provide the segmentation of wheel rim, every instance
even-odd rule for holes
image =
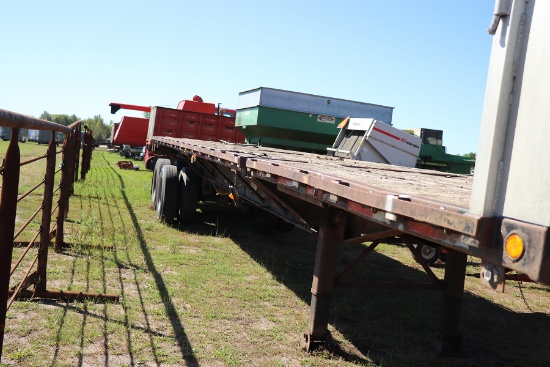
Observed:
[[[434,247],[428,246],[422,246],[421,250],[421,254],[424,259],[431,259],[435,256],[436,250]]]

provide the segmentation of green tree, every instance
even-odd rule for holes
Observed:
[[[68,126],[73,123],[79,120],[79,119],[80,118],[73,114],[74,115],[60,114],[50,114],[46,111],[45,111],[40,115],[39,119],[45,120],[57,123],[66,126]]]
[[[108,140],[110,136],[111,131],[111,127],[108,125],[106,125],[103,119],[100,115],[97,115],[92,118],[89,118],[82,120],[82,126],[86,126],[93,131],[93,135],[97,142],[104,142]],[[61,124],[61,125],[68,126],[75,122],[81,119],[75,115],[59,114],[51,114],[46,111],[44,111],[39,118],[45,120]]]
[[[476,155],[478,155],[474,152],[470,152],[470,153],[463,154],[463,156],[468,158],[471,159],[475,160],[476,159]]]
[[[103,119],[100,115],[95,115],[93,118],[89,118],[82,121],[82,124],[92,130],[94,138],[99,142],[105,142],[110,138],[111,129],[109,125],[106,125]]]

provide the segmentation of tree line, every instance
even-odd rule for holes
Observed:
[[[103,119],[100,115],[96,115],[92,118],[82,119],[75,115],[59,114],[51,114],[45,111],[38,117],[43,120],[54,122],[66,126],[68,126],[73,123],[80,120],[84,126],[86,126],[93,131],[93,135],[97,142],[105,142],[109,140],[111,132],[111,124],[105,124]]]

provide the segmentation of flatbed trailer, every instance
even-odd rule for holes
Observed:
[[[502,246],[495,237],[502,225],[497,219],[474,215],[468,210],[472,186],[472,176],[401,167],[270,148],[164,137],[152,137],[151,149],[187,171],[187,176],[206,180],[217,187],[219,192],[231,193],[237,205],[250,205],[267,211],[300,228],[317,236],[318,245],[312,290],[310,327],[306,335],[306,345],[310,350],[323,341],[327,334],[329,306],[333,288],[338,286],[368,288],[397,287],[390,283],[350,283],[343,280],[351,268],[340,274],[335,273],[335,258],[340,245],[350,243],[373,242],[358,258],[357,264],[381,241],[405,243],[433,281],[427,284],[401,284],[406,289],[442,288],[446,294],[439,344],[442,352],[458,349],[458,323],[461,297],[464,285],[466,254],[478,257],[491,264],[519,271],[540,282],[550,284],[550,275],[542,270],[549,267],[548,259],[541,263],[533,262],[531,256],[511,265],[504,261]],[[438,279],[419,255],[414,245],[423,242],[444,246],[448,250],[445,279]],[[504,279],[480,277],[492,286],[503,285]]]
[[[380,241],[404,243],[429,275],[430,284],[401,284],[408,289],[440,288],[444,295],[440,330],[434,344],[440,352],[457,352],[460,346],[458,329],[468,254],[481,259],[481,281],[495,290],[503,290],[507,270],[514,270],[537,282],[550,285],[550,168],[547,162],[550,148],[546,140],[550,133],[547,117],[550,113],[550,73],[547,66],[550,61],[550,2],[538,0],[523,1],[497,1],[489,31],[494,37],[474,176],[399,167],[311,154],[251,146],[156,136],[149,138],[149,149],[162,159],[156,161],[152,184],[152,202],[160,219],[171,221],[177,218],[183,224],[195,211],[200,189],[206,182],[215,187],[217,195],[230,197],[237,206],[246,205],[285,221],[317,236],[317,250],[311,292],[311,310],[309,324],[305,337],[307,349],[313,349],[327,337],[329,309],[334,287],[382,288],[396,285],[381,282],[353,283],[345,280],[346,276],[371,253]],[[442,246],[447,250],[444,279],[438,279],[419,254],[416,245],[422,242]],[[337,275],[335,265],[337,252],[343,243],[371,243],[347,269]]]

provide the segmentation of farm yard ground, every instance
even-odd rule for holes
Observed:
[[[438,329],[441,296],[437,291],[336,289],[331,307],[330,336],[324,348],[310,355],[302,350],[301,337],[308,324],[310,292],[316,245],[313,237],[299,231],[262,233],[252,226],[248,216],[235,208],[202,203],[196,224],[180,228],[159,223],[150,204],[151,172],[144,170],[142,162],[134,161],[142,170],[120,170],[116,163],[122,157],[100,148],[94,151],[91,168],[86,180],[75,184],[75,193],[70,202],[66,240],[70,245],[61,253],[49,252],[47,288],[121,295],[120,301],[110,303],[43,300],[18,301],[9,309],[1,366],[363,366],[546,366],[550,364],[550,288],[538,284],[509,282],[504,294],[495,293],[478,285],[479,260],[469,257],[461,326],[463,349],[462,354],[442,358],[432,352],[428,345]],[[425,281],[426,277],[404,246],[382,245],[354,275],[355,279]],[[365,245],[344,245],[336,265],[342,269],[363,250]],[[46,148],[32,143],[21,144],[22,153]],[[436,264],[433,269],[439,277],[443,276],[444,264]],[[40,170],[29,168],[25,180]],[[0,143],[0,155],[4,154],[7,143]]]

